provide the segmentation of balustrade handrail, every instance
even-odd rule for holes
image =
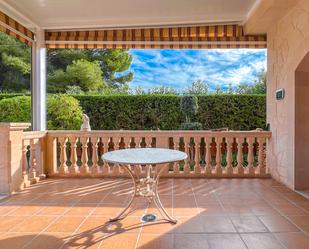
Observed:
[[[113,135],[119,136],[127,134],[142,135],[164,135],[168,134],[187,135],[185,136],[192,135],[202,135],[215,137],[220,136],[218,137],[233,136],[252,136],[270,138],[272,133],[269,131],[249,130],[251,131],[222,131],[200,130],[189,130],[191,131],[185,130],[97,130],[87,131],[65,130],[48,130],[47,134],[54,137],[59,136],[67,136],[74,135],[79,134],[77,135],[84,136],[97,135],[105,133]]]

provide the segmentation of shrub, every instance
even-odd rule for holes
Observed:
[[[181,97],[180,104],[180,108],[181,110],[184,114],[186,118],[186,122],[189,123],[191,120],[192,116],[196,115],[198,110],[198,101],[197,97],[192,95],[193,96],[187,95],[189,96],[185,96]]]
[[[180,126],[179,130],[202,130],[203,128],[202,124],[198,122],[184,122],[186,123],[182,123]]]
[[[47,128],[50,130],[79,130],[82,122],[82,109],[79,104],[78,100],[71,96],[62,94],[58,95],[54,95],[48,96],[47,103]]]
[[[8,98],[4,98],[0,100],[0,121],[3,122],[31,122],[31,98],[28,96],[18,96],[16,97]]]

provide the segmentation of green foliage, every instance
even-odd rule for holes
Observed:
[[[49,95],[47,101],[47,125],[49,130],[79,130],[82,122],[82,109],[79,104],[78,100],[71,96],[62,94],[63,95]],[[0,95],[0,122],[31,122],[31,100],[30,96],[19,96],[7,94],[2,94],[4,95]]]
[[[69,86],[71,85],[65,87],[67,88],[65,90],[66,94],[72,95],[77,94],[84,94],[84,90],[83,92],[80,87],[75,85]]]
[[[265,95],[241,95],[224,94],[220,95],[212,95],[198,96],[199,105],[200,107],[195,120],[202,123],[204,129],[215,129],[225,127],[235,130],[249,130],[259,128],[264,128],[266,124],[266,99]]]
[[[267,86],[266,77],[266,73],[267,72],[263,71],[262,72],[258,74],[256,79],[253,85],[245,84],[241,84],[236,91],[236,93],[241,94],[266,94],[266,84]]]
[[[92,129],[97,130],[108,129],[115,130],[119,129],[138,130],[160,129],[165,130],[177,130],[185,120],[179,105],[181,97],[176,95],[125,95],[103,96],[93,96],[75,95],[74,97],[79,100],[84,111],[90,118]],[[266,99],[265,95],[197,95],[199,107],[197,114],[193,115],[193,119],[202,124],[203,128],[207,130],[225,127],[234,130],[248,130],[265,127],[266,115]]]
[[[184,93],[187,94],[191,95],[202,94],[207,94],[208,92],[208,84],[200,80],[194,82],[192,82],[191,86],[185,89]]]
[[[198,122],[184,122],[186,123],[182,123],[179,128],[179,130],[202,130],[203,128],[202,124]]]
[[[82,123],[82,109],[80,106],[78,101],[74,97],[63,94],[53,95],[48,96],[47,103],[47,128],[50,130],[79,130]]]
[[[30,87],[31,53],[31,49],[26,45],[22,43],[16,39],[7,35],[7,34],[0,32],[0,91],[5,92],[22,92],[29,91]]]
[[[107,85],[112,88],[117,89],[121,87],[129,82],[133,79],[133,73],[129,72],[124,74],[124,72],[129,69],[133,58],[128,52],[127,50],[119,49],[49,49],[47,53],[48,70],[49,75],[54,75],[57,70],[65,71],[69,65],[71,65],[74,61],[85,60],[89,62],[98,62],[99,66],[101,70],[100,76],[103,82],[106,82]],[[59,85],[60,89],[56,91],[51,88],[52,92],[64,92],[64,88]],[[47,83],[54,83],[53,78],[48,78],[52,80]],[[117,73],[122,73],[121,76],[117,76]]]
[[[177,129],[181,121],[181,113],[179,107],[179,103],[180,99],[179,96],[171,95],[140,95],[136,96],[132,95],[96,96],[89,96],[75,95],[74,97],[78,99],[84,111],[90,118],[90,122],[92,129],[100,130],[105,129],[115,130],[119,129],[142,130],[158,129],[167,130]]]
[[[4,98],[0,100],[0,121],[3,122],[31,122],[31,98],[28,96],[18,96],[16,97],[8,98]]]
[[[182,112],[183,112],[186,118],[186,122],[190,122],[191,118],[197,113],[198,109],[198,100],[196,96],[192,95],[184,95],[186,96],[182,96],[180,102],[180,108]]]
[[[50,92],[54,91],[57,89],[59,89],[61,93],[65,91],[62,89],[69,85],[74,86],[79,86],[81,90],[86,92],[93,91],[97,91],[101,88],[104,88],[104,83],[102,80],[102,72],[100,68],[99,62],[96,61],[92,62],[82,59],[79,60],[75,61],[74,60],[72,64],[68,65],[65,72],[60,69],[55,71],[55,73],[49,77],[49,84],[50,82],[49,88]]]

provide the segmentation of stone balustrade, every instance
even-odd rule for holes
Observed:
[[[162,176],[167,177],[266,177],[270,176],[266,161],[267,144],[272,133],[264,131],[134,131],[117,130],[113,131],[56,131],[38,132],[24,131],[29,124],[1,123],[0,128],[0,148],[2,155],[0,159],[0,193],[11,193],[38,181],[46,176],[53,177],[127,177],[126,173],[116,164],[110,164],[102,161],[101,156],[108,151],[128,148],[147,147],[167,148],[184,151],[188,154],[188,158],[183,161],[169,164]],[[141,175],[145,174],[145,165],[137,165],[134,170]],[[155,165],[151,165],[153,171],[158,169]]]
[[[46,167],[44,171],[50,176],[72,177],[76,176],[91,177],[105,177],[126,176],[126,173],[117,164],[110,164],[103,162],[101,158],[102,154],[109,151],[128,148],[147,147],[169,148],[183,151],[188,154],[188,159],[181,162],[170,164],[165,173],[163,173],[163,177],[265,177],[269,176],[266,161],[266,152],[267,140],[271,137],[271,132],[259,131],[220,131],[216,132],[208,131],[130,131],[118,130],[116,131],[93,131],[89,132],[71,131],[48,131],[46,135],[46,140],[47,144],[46,149]],[[141,165],[136,168],[142,175],[145,171],[144,167]],[[153,166],[154,171],[157,168]]]

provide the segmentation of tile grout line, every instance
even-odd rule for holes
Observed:
[[[192,183],[190,178],[189,181],[190,179],[190,184],[191,190],[193,194],[194,199],[196,207],[198,211],[198,215],[200,215],[201,214],[197,201],[194,190],[192,186]]]

